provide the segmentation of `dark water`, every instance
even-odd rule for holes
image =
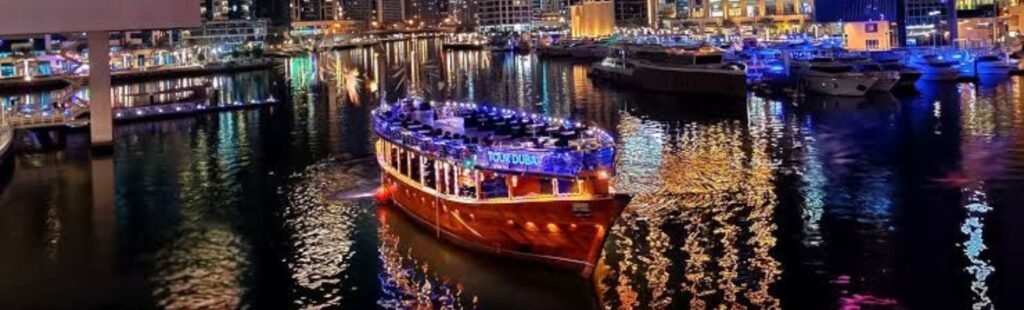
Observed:
[[[276,107],[118,126],[113,158],[90,157],[84,134],[20,135],[15,163],[6,167],[0,202],[0,309],[37,308],[395,308],[571,309],[616,308],[969,309],[1024,309],[1024,111],[1024,86],[1019,78],[973,84],[920,84],[920,94],[872,96],[866,99],[810,98],[794,103],[755,98],[739,104],[617,90],[588,81],[585,64],[476,52],[442,53],[432,41],[394,43],[381,50],[357,50],[286,60],[273,70],[215,77],[224,100],[271,95],[282,100]],[[601,270],[593,281],[520,263],[475,255],[439,242],[393,210],[377,208],[366,196],[379,177],[371,156],[368,112],[381,100],[402,97],[411,89],[427,98],[483,101],[594,122],[614,133],[621,150],[616,188],[636,195],[606,245]],[[195,82],[176,80],[129,87],[158,88]]]

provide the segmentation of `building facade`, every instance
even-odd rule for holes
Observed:
[[[478,26],[484,30],[509,31],[522,31],[527,30],[530,26],[532,15],[532,0],[481,0],[476,1],[477,5],[476,15],[478,19]]]
[[[587,1],[570,7],[570,33],[572,37],[601,37],[613,34],[615,23],[614,6],[612,1]]]
[[[847,22],[873,21],[886,20],[897,20],[900,2],[897,0],[845,0],[841,1],[831,0],[816,0],[814,3],[815,11],[813,15],[815,22],[822,23]]]
[[[613,0],[615,25],[619,27],[641,27],[650,26],[648,22],[648,0]]]
[[[376,16],[379,23],[386,25],[405,21],[406,17],[406,1],[402,0],[376,0]]]
[[[408,19],[433,25],[441,21],[445,16],[444,12],[442,9],[442,0],[408,0],[406,3],[406,14]]]
[[[340,0],[292,0],[290,7],[291,14],[290,15],[292,22],[303,21],[317,21],[342,20],[344,13]]]
[[[253,19],[253,0],[200,0],[200,12],[202,20],[207,21],[222,20]]]
[[[814,0],[676,0],[676,15],[682,21],[693,23],[723,23],[727,21],[737,24],[757,24],[766,22],[783,23],[794,23],[803,24],[811,22],[811,17],[815,13]],[[822,0],[820,1],[843,2],[847,0]]]
[[[906,46],[950,45],[957,39],[957,16],[954,1],[946,0],[904,0],[904,26],[902,30],[901,38]]]
[[[446,0],[448,1],[446,9],[447,17],[450,17],[453,24],[467,26],[478,25],[478,18],[476,13],[477,9],[477,1],[473,0]]]

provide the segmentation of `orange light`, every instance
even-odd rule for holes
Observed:
[[[547,230],[552,233],[556,233],[559,232],[559,229],[557,225],[553,223],[548,223],[546,226]]]
[[[529,231],[534,232],[539,231],[539,229],[533,222],[529,222],[528,220],[524,226],[528,232]]]
[[[606,180],[609,178],[609,174],[608,171],[604,170],[600,170],[597,174],[598,179],[602,180]]]
[[[506,221],[506,224],[509,226],[514,226],[515,224],[516,223],[512,220],[510,219]]]
[[[389,202],[391,198],[390,191],[387,190],[387,188],[382,186],[375,192],[374,197],[377,203],[384,203]]]

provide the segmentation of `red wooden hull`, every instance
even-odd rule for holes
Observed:
[[[458,199],[448,199],[418,185],[388,168],[383,168],[382,183],[388,190],[391,199],[399,209],[426,227],[439,238],[466,248],[498,256],[525,260],[574,271],[585,277],[591,277],[596,262],[599,257],[610,226],[620,214],[625,204],[612,197],[604,197],[585,200],[556,198],[491,201],[486,202]],[[590,211],[585,213],[579,212],[583,203]]]

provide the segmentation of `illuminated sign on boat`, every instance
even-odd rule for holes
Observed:
[[[490,151],[488,153],[488,160],[490,163],[497,164],[513,165],[520,166],[520,165],[527,166],[538,166],[542,163],[540,157],[536,155],[527,153],[514,153]]]

